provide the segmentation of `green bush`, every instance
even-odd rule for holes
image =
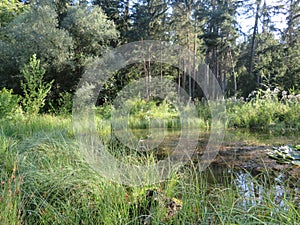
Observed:
[[[244,128],[260,130],[267,130],[279,132],[293,131],[300,131],[300,98],[293,95],[287,96],[285,91],[280,91],[277,89],[272,90],[268,89],[264,91],[260,90],[252,93],[246,101],[243,99],[227,99],[226,103],[228,120],[227,123],[228,127]]]
[[[73,101],[73,97],[72,93],[66,92],[64,92],[59,94],[58,104],[59,106],[59,110],[58,114],[61,115],[69,115],[72,111]]]
[[[21,110],[19,106],[19,96],[14,94],[12,94],[12,90],[9,90],[5,88],[4,87],[1,91],[0,89],[0,118],[4,118],[6,119],[13,118],[16,114],[20,114],[21,112]]]
[[[46,97],[50,90],[52,86],[53,80],[49,83],[47,83],[43,82],[44,74],[45,74],[45,70],[40,64],[40,60],[37,59],[35,53],[30,59],[29,65],[24,65],[24,69],[22,71],[23,77],[24,75],[25,82],[21,81],[21,86],[24,93],[24,96],[22,100],[22,104],[24,109],[26,113],[32,115],[36,115],[41,109],[45,104],[45,101]]]

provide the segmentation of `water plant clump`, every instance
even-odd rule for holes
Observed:
[[[300,166],[300,145],[284,145],[286,146],[273,147],[273,149],[269,150],[267,154],[268,154],[268,156],[274,159],[279,163],[293,164],[294,165]]]

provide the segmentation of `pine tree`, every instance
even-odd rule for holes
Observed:
[[[299,83],[300,77],[300,0],[287,0],[286,3],[287,27],[285,31],[284,30],[284,35],[283,39],[286,45],[286,58],[287,72],[284,78],[284,85],[286,89],[294,88],[299,90],[300,86],[300,81]]]
[[[205,19],[206,23],[203,29],[203,33],[202,38],[204,41],[206,49],[206,62],[209,66],[213,73],[216,77],[224,93],[225,93],[227,84],[227,77],[232,77],[229,75],[233,74],[235,76],[233,53],[237,37],[237,23],[235,17],[240,2],[232,0],[223,1],[213,0],[211,1],[203,1],[199,10],[198,14],[201,19]]]

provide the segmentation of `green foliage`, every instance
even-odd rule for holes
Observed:
[[[262,33],[257,36],[258,42],[256,61],[255,65],[254,72],[259,78],[260,82],[266,85],[273,85],[277,84],[284,88],[290,88],[285,85],[285,82],[282,82],[282,78],[286,79],[285,76],[287,72],[287,68],[285,60],[281,60],[284,58],[284,46],[280,42],[280,41],[275,38],[274,34],[270,33]]]
[[[276,159],[277,162],[280,163],[287,164],[291,163],[291,164],[299,166],[300,164],[300,148],[299,144],[298,146],[287,145],[285,146],[275,147],[267,153],[271,158]]]
[[[74,42],[75,53],[77,57],[81,57],[94,56],[101,55],[110,42],[118,37],[118,32],[116,31],[114,23],[112,21],[108,20],[106,16],[99,7],[89,7],[85,5],[81,5],[77,6],[71,7],[68,10],[66,15],[62,22],[62,28],[68,31]]]
[[[246,100],[246,102],[243,98],[239,99],[228,99],[226,105],[227,107],[228,127],[233,127],[254,129],[268,131],[266,130],[283,133],[288,132],[300,132],[300,103],[299,105],[300,100],[299,96],[293,95],[287,95],[287,91],[281,91],[276,88],[273,90],[268,89],[266,90],[260,90],[252,92]]]
[[[24,93],[24,96],[22,100],[22,104],[26,113],[30,115],[34,115],[38,113],[42,108],[45,104],[45,99],[50,90],[52,86],[53,80],[49,83],[45,83],[43,80],[45,72],[45,70],[40,64],[40,60],[37,59],[35,53],[30,59],[29,65],[24,65],[24,69],[22,71],[23,77],[24,75],[25,82],[21,81],[21,86]]]
[[[53,98],[57,98],[61,92],[74,90],[85,66],[93,59],[101,55],[110,44],[112,40],[116,40],[118,36],[116,29],[113,22],[108,20],[99,7],[92,7],[85,4],[73,4],[71,7],[67,2],[57,1],[54,4],[48,1],[36,1],[28,6],[28,9],[6,25],[5,30],[5,39],[0,37],[0,71],[4,75],[0,77],[1,85],[12,87],[18,92],[19,86],[15,85],[18,71],[27,61],[33,54],[37,54],[42,66],[46,69],[45,77],[47,81],[54,79],[56,84],[54,90]]]
[[[269,89],[264,90],[260,89],[251,93],[247,99],[241,98],[232,98],[226,99],[226,124],[227,128],[244,128],[252,130],[276,132],[279,133],[300,132],[300,95],[290,94],[288,96],[286,91],[281,91],[277,88],[273,90]],[[172,104],[165,101],[160,102],[152,100],[147,101],[143,99],[138,98],[125,101],[124,109],[128,114],[124,115],[119,118],[115,118],[120,124],[125,123],[129,123],[130,128],[149,128],[151,123],[159,127],[178,128],[182,126],[179,112]],[[211,125],[212,119],[211,110],[215,107],[214,102],[200,101],[194,103],[199,114],[194,118],[188,118],[189,127],[199,127],[202,129],[209,129]],[[104,125],[105,121],[109,121],[111,113],[115,110],[121,109],[112,109],[112,105],[107,104],[102,107],[98,107],[97,111],[100,122]],[[183,110],[189,110],[188,106],[183,108]],[[105,129],[101,125],[101,130]]]
[[[72,113],[73,101],[73,94],[68,92],[64,92],[59,94],[58,105],[58,114],[61,115],[70,115],[71,111]]]
[[[141,1],[133,5],[133,12],[131,17],[133,21],[132,29],[129,30],[128,35],[130,41],[135,41],[155,39],[163,39],[165,40],[169,38],[165,34],[167,27],[165,26],[166,16],[165,11],[167,7],[166,2],[159,1],[155,0],[151,0],[147,1]]]
[[[21,92],[17,78],[18,71],[35,52],[46,70],[45,76],[46,80],[56,80],[51,99],[59,99],[59,93],[67,91],[73,92],[86,65],[104,53],[107,48],[114,47],[121,43],[149,39],[165,40],[171,43],[181,45],[209,64],[210,68],[218,80],[222,90],[230,96],[240,94],[245,97],[255,89],[263,84],[280,87],[287,90],[291,88],[299,89],[299,52],[299,5],[297,0],[284,0],[284,4],[275,3],[271,5],[265,1],[246,1],[244,5],[239,1],[230,0],[226,1],[182,1],[176,0],[169,2],[154,0],[136,2],[132,4],[127,0],[99,1],[77,1],[61,0],[57,1],[37,0],[30,1],[25,4],[16,0],[3,0],[0,4],[0,81],[1,87],[12,88],[16,94]],[[101,92],[100,103],[112,101],[118,92],[128,83],[143,76],[153,76],[158,75],[170,77],[182,87],[194,98],[202,99],[203,93],[197,90],[195,83],[192,78],[197,79],[195,71],[180,71],[175,68],[163,66],[157,63],[148,62],[143,65],[136,64],[118,71]],[[253,28],[246,34],[239,32],[240,27],[237,23],[237,16],[240,11],[256,14],[258,19]],[[285,13],[287,20],[286,28],[279,33],[273,18],[278,12]],[[178,63],[185,67],[195,59],[188,59]]]
[[[8,90],[5,88],[1,90],[0,91],[0,118],[4,118],[7,119],[12,118],[16,116],[16,114],[21,113],[21,110],[19,106],[19,96],[14,94],[12,94],[12,90]]]
[[[179,114],[175,107],[171,104],[164,100],[165,101],[146,100],[138,97],[131,99],[125,101],[122,110],[124,110],[129,114],[125,116],[121,115],[121,117],[115,118],[121,124],[128,121],[130,128],[148,128],[152,125],[158,127],[156,128],[163,127],[180,127],[180,121]],[[117,108],[116,110],[121,110]]]
[[[47,5],[43,6],[37,7],[30,7],[30,9],[16,17],[12,22],[7,25],[6,31],[8,39],[6,42],[12,50],[12,54],[11,57],[18,68],[21,68],[33,54],[37,54],[44,66],[55,71],[59,71],[65,68],[66,64],[70,64],[70,60],[72,56],[73,41],[66,30],[62,29],[59,29],[57,15],[54,9]]]
[[[0,28],[4,27],[15,18],[18,14],[22,12],[25,7],[20,1],[16,0],[2,0],[0,3]]]
[[[113,108],[112,105],[108,104],[105,104],[100,107],[97,107],[97,115],[98,115],[100,119],[107,120],[111,118],[111,112]]]

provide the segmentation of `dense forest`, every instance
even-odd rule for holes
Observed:
[[[43,0],[24,1],[10,0],[4,0],[0,5],[0,88],[13,89],[15,93],[22,94],[20,83],[24,78],[21,71],[35,53],[45,71],[44,78],[46,82],[54,81],[48,99],[52,106],[58,105],[57,100],[60,95],[73,94],[86,65],[105,53],[109,49],[134,41],[151,40],[158,40],[180,45],[194,53],[207,64],[219,82],[225,96],[246,97],[256,89],[277,88],[296,95],[300,90],[300,5],[299,0],[268,1],[264,0],[249,0],[245,1],[235,0],[150,0],[133,1],[125,0],[57,0],[53,1]],[[151,75],[165,74],[188,91],[193,99],[202,98],[201,93],[195,90],[195,81],[184,71],[178,71],[174,68],[152,62],[146,65],[133,65],[117,72],[100,95],[100,104],[114,99],[118,91],[132,80],[149,75],[151,69]],[[245,31],[245,21],[252,23],[249,30]],[[283,22],[278,22],[278,18],[284,18]]]

